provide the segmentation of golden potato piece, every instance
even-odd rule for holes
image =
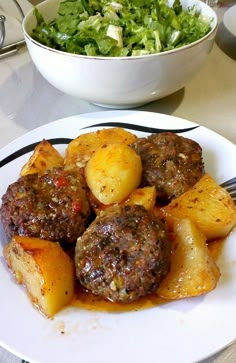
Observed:
[[[131,144],[137,137],[133,134],[121,128],[107,128],[109,129],[104,129],[94,132],[83,134],[71,141],[68,146],[66,151],[65,160],[65,166],[77,165],[79,167],[85,167],[88,161],[93,154],[97,150],[101,147],[105,145],[113,144],[117,144],[123,143],[127,145]]]
[[[9,268],[14,275],[17,283],[25,285],[28,294],[32,302],[39,310],[42,314],[48,317],[52,317],[56,313],[68,304],[74,296],[75,276],[73,263],[70,257],[66,254],[58,243],[48,241],[35,238],[15,236],[4,248],[3,254]]]
[[[128,198],[121,202],[120,205],[133,205],[135,204],[144,206],[147,210],[152,211],[154,210],[156,198],[156,191],[155,187],[146,187],[142,188],[138,188],[133,191],[128,197]],[[100,202],[96,199],[92,193],[88,194],[88,195],[90,202],[91,205],[96,215],[98,215],[100,212],[105,210],[111,207],[111,205],[109,204],[105,205]]]
[[[161,209],[161,211],[169,224],[172,225],[175,218],[179,219],[186,218],[190,218],[204,234],[208,240],[213,239],[222,238],[228,235],[236,223],[236,208],[230,196],[227,191],[219,186],[210,175],[205,174],[196,184],[193,188],[183,194],[179,197],[171,201],[168,205]]]
[[[22,176],[29,174],[40,173],[42,173],[47,170],[57,166],[62,166],[63,164],[64,159],[63,158],[60,154],[48,141],[44,140],[38,144],[34,150],[34,151],[32,155],[28,161],[22,168],[20,174]]]
[[[140,183],[141,179],[142,167],[141,158],[132,148],[125,144],[111,144],[104,147],[102,147],[96,151],[87,164],[85,170],[85,176],[88,186],[95,197],[102,203],[106,205],[114,203],[118,203],[127,198],[130,193],[135,190]]]
[[[128,198],[120,202],[119,205],[141,205],[145,208],[150,211],[154,211],[156,198],[156,191],[155,187],[146,187],[142,188],[138,188],[133,191],[128,197]],[[98,215],[100,212],[105,210],[109,208],[115,204],[106,204],[106,205],[98,201],[92,193],[88,193],[89,200],[95,214]]]
[[[161,283],[157,293],[160,297],[168,299],[179,299],[201,295],[211,291],[215,288],[220,277],[220,272],[211,255],[206,244],[206,238],[197,228],[191,220],[187,219],[182,219],[175,223],[175,231],[176,235],[171,258],[171,269],[168,275]]]
[[[128,199],[123,203],[128,205],[132,204],[141,205],[145,207],[146,209],[151,211],[154,209],[156,201],[156,189],[153,185],[152,187],[148,187],[138,188],[131,193],[128,198]]]

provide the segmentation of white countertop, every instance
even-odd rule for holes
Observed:
[[[215,44],[212,51],[203,67],[200,71],[185,88],[170,96],[139,108],[136,110],[141,110],[164,113],[177,116],[197,123],[215,131],[236,144],[236,39],[225,28],[221,21],[226,7],[221,7],[216,9],[219,20],[219,26]],[[19,136],[35,128],[55,120],[69,116],[88,112],[101,111],[107,110],[81,100],[65,95],[51,86],[39,73],[33,65],[25,47],[16,55],[0,60],[0,148]],[[204,361],[204,363],[236,363],[236,343],[215,356]],[[0,363],[20,363],[21,359],[12,355],[0,348]],[[234,316],[231,323],[234,324]]]

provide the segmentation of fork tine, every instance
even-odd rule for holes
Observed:
[[[231,186],[236,188],[236,177],[233,178],[221,184],[221,187],[226,188],[231,187]]]
[[[235,205],[236,205],[236,177],[233,178],[221,184],[221,188],[222,186],[230,195]]]
[[[236,191],[236,184],[234,185],[233,185],[229,187],[224,187],[224,189],[226,189],[229,193],[233,195]]]

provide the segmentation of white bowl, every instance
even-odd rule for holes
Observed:
[[[30,55],[39,72],[54,86],[65,93],[106,107],[115,108],[132,108],[165,97],[184,87],[201,67],[212,48],[217,28],[217,17],[214,11],[207,5],[198,0],[181,0],[184,8],[195,4],[202,14],[212,19],[212,30],[205,36],[199,40],[189,45],[173,50],[156,54],[132,57],[94,57],[72,54],[50,48],[39,43],[30,37],[30,33],[37,23],[32,9],[26,16],[23,22],[23,29],[26,42]],[[46,0],[37,6],[46,21],[51,21],[56,17],[60,0]]]

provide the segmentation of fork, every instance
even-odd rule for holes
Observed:
[[[0,58],[3,58],[8,55],[15,54],[19,49],[21,47],[25,45],[25,40],[21,40],[8,45],[4,46],[5,34],[5,26],[6,18],[4,15],[0,15]],[[17,0],[13,0],[14,3],[18,10],[21,15],[22,21],[24,18],[24,13],[20,5]]]
[[[221,184],[221,188],[222,187],[229,193],[231,197],[234,202],[235,206],[236,204],[236,177],[233,178]]]

